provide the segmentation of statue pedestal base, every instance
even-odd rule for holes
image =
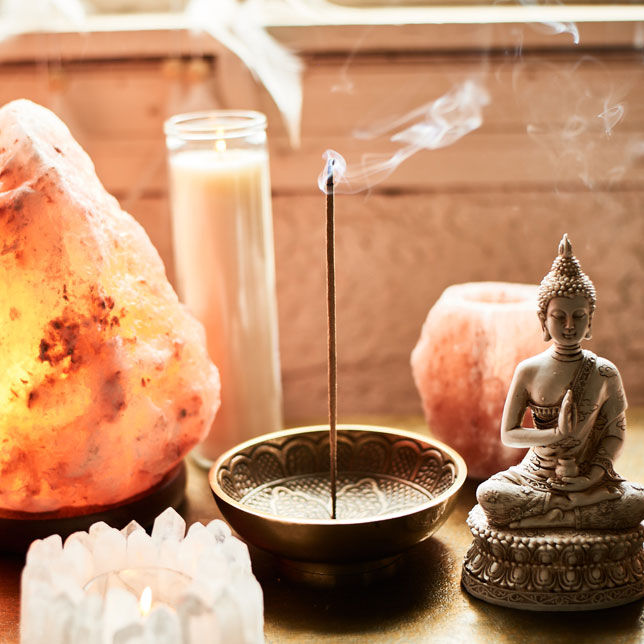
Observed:
[[[471,595],[490,603],[532,611],[575,611],[601,609],[625,604],[644,597],[644,526],[618,531],[578,530],[561,528],[517,529],[500,529],[489,525],[481,507],[477,505],[471,511],[467,522],[475,539],[465,557],[462,575],[462,585]]]

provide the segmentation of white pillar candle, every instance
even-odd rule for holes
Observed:
[[[264,146],[240,147],[238,138],[227,142],[224,130],[214,129],[213,140],[176,150],[169,157],[175,260],[178,284],[183,300],[205,326],[210,356],[220,370],[222,386],[221,405],[210,434],[198,449],[198,455],[213,461],[222,451],[244,440],[282,427],[281,390],[278,349],[274,262],[268,157]]]

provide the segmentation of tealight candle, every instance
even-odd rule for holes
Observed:
[[[138,597],[138,608],[142,617],[146,617],[150,612],[152,608],[163,605],[172,607],[178,604],[180,599],[190,585],[192,579],[184,573],[171,569],[159,567],[144,567],[140,568],[129,568],[106,572],[90,580],[83,589],[89,593],[98,593],[103,599],[112,588],[119,588]]]
[[[21,600],[21,643],[26,644],[113,644],[128,642],[153,642],[157,644],[190,644],[208,641],[238,642],[242,644],[263,643],[262,592],[251,571],[247,546],[233,536],[225,523],[215,520],[206,525],[194,523],[185,535],[185,521],[171,508],[157,517],[150,537],[135,521],[119,532],[101,522],[93,525],[88,532],[76,532],[63,543],[58,535],[34,542],[30,548],[22,577]]]

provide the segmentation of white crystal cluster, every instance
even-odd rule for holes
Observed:
[[[155,520],[151,536],[134,520],[120,532],[102,522],[96,523],[86,532],[75,532],[63,542],[58,534],[31,543],[22,577],[21,598],[21,643],[26,644],[252,644],[263,643],[263,594],[252,572],[247,546],[232,535],[225,522],[214,520],[208,524],[194,523],[188,530],[182,517],[169,507]],[[178,571],[189,577],[174,606],[154,605],[147,616],[142,616],[137,595],[118,587],[109,588],[104,595],[88,592],[85,587],[98,576],[114,570],[156,567]]]

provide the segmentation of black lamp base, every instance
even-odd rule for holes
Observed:
[[[66,516],[71,511],[64,509],[55,512],[37,513],[11,512],[0,510],[0,552],[25,553],[33,540],[44,538],[53,534],[60,534],[63,540],[75,531],[87,531],[94,522],[103,521],[113,527],[120,529],[134,519],[146,528],[152,524],[157,515],[170,506],[177,509],[184,499],[186,480],[186,465],[182,462],[168,473],[161,482],[147,491],[130,498],[118,504],[107,506],[95,506],[86,508],[86,513]]]

